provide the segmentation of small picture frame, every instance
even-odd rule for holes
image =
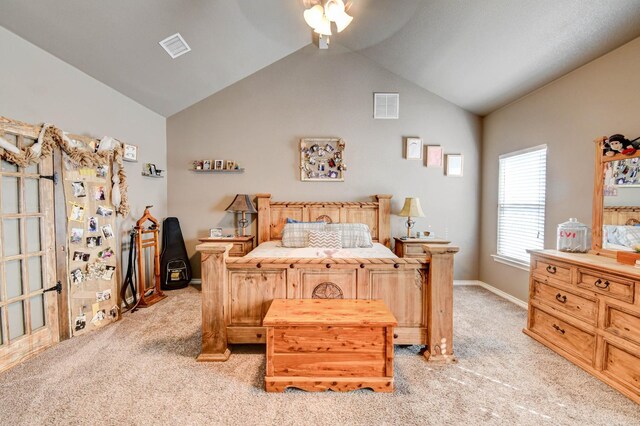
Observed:
[[[222,237],[223,233],[223,232],[222,228],[211,228],[209,233],[209,237],[212,238],[218,238]]]
[[[224,168],[224,160],[214,160],[214,170],[223,170]]]
[[[203,161],[197,160],[193,162],[193,166],[194,170],[202,170],[203,168]]]
[[[423,157],[423,143],[421,138],[413,137],[406,137],[405,140],[405,159],[412,160],[421,160]]]
[[[443,167],[443,159],[444,155],[443,148],[440,146],[426,146],[426,167]]]
[[[211,160],[203,160],[203,164],[202,169],[205,170],[210,170],[212,169],[211,164]]]
[[[446,176],[459,177],[463,176],[463,154],[447,154],[445,161],[446,164],[445,173]]]
[[[230,160],[226,160],[225,167],[226,170],[234,170],[235,168],[235,162]]]
[[[123,159],[124,161],[133,162],[137,162],[137,156],[138,146],[134,145],[123,143]]]

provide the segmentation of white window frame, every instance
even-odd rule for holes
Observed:
[[[539,244],[528,248],[533,249],[540,249],[544,248],[544,231],[546,219],[546,184],[547,164],[548,146],[545,144],[529,148],[508,153],[499,156],[498,179],[498,198],[497,215],[496,254],[492,256],[495,261],[501,263],[528,271],[530,265],[530,261],[521,257],[513,256],[513,253],[506,253],[500,249],[501,231],[503,227],[502,219],[503,200],[501,200],[502,188],[502,165],[499,163],[503,160],[539,151],[545,150],[544,173],[543,171],[544,181],[543,189],[544,193],[542,204],[536,203],[537,207],[531,207],[538,210],[538,238]],[[542,212],[541,219],[539,212],[542,208]],[[539,170],[537,175],[540,176]]]

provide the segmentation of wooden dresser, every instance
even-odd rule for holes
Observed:
[[[531,250],[530,296],[526,334],[548,347],[640,404],[640,269],[617,263],[614,259],[598,255],[565,253],[554,250]]]

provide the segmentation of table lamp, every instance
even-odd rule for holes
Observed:
[[[420,203],[418,198],[408,197],[405,200],[404,206],[398,216],[406,217],[408,218],[406,222],[407,232],[407,238],[411,238],[411,229],[414,225],[415,221],[410,218],[415,217],[423,217],[425,216],[421,208]]]
[[[238,235],[246,236],[245,230],[249,222],[246,218],[246,213],[252,214],[256,214],[257,212],[255,207],[251,201],[249,195],[245,194],[237,194],[235,198],[231,204],[226,208],[226,211],[235,213],[240,212],[242,213],[242,218],[238,222],[241,228],[241,234]]]

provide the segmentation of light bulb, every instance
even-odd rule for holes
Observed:
[[[303,13],[304,18],[307,24],[314,29],[319,27],[322,23],[324,12],[322,5],[316,5],[311,8],[307,10]]]
[[[330,22],[324,15],[319,25],[315,27],[314,32],[319,33],[317,34],[325,35],[329,36],[332,35]]]
[[[337,29],[338,32],[341,32],[352,22],[353,18],[345,12],[343,12],[334,19]]]
[[[325,5],[325,15],[329,21],[335,21],[339,16],[345,12],[345,6],[342,0],[329,0]]]

